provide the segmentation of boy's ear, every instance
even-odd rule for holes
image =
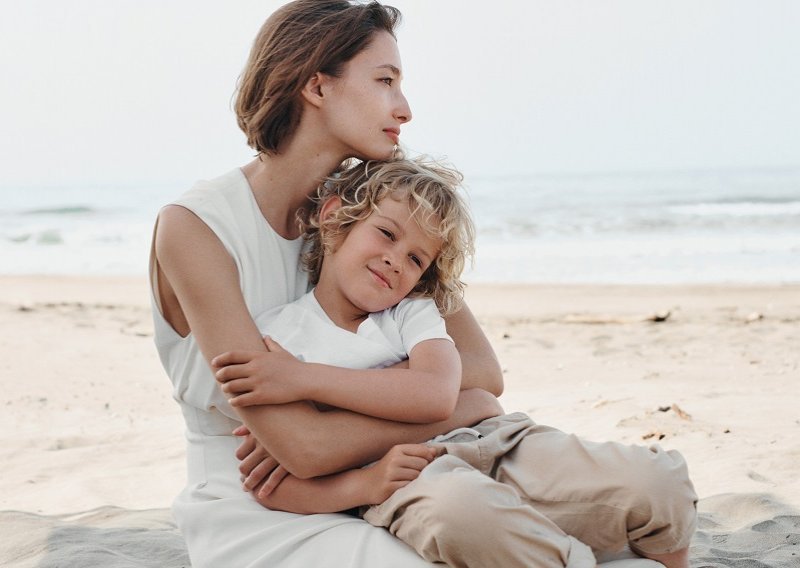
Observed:
[[[319,216],[320,220],[324,220],[334,211],[342,206],[342,202],[340,196],[332,196],[325,201],[320,208]]]
[[[317,72],[308,80],[301,92],[304,99],[315,107],[320,107],[322,104],[325,92],[331,77],[321,72]]]

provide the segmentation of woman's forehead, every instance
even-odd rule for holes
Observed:
[[[379,70],[396,75],[397,79],[402,77],[402,67],[400,55],[396,40],[391,34],[385,31],[378,31],[373,34],[372,38],[367,47],[357,54],[346,64],[346,68],[357,67],[361,69],[374,70]]]

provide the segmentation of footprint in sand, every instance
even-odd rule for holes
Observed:
[[[58,437],[48,449],[48,450],[55,451],[65,450],[90,446],[98,444],[98,440],[78,436],[59,438]]]
[[[761,483],[770,484],[768,485],[777,486],[774,482],[766,477],[754,471],[751,471],[746,474],[752,480]]]

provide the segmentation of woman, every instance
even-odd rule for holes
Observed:
[[[588,443],[531,422],[525,415],[498,416],[502,412],[493,396],[502,390],[501,374],[491,348],[467,308],[448,317],[447,328],[462,358],[462,389],[454,415],[447,421],[426,425],[396,424],[341,410],[320,413],[307,402],[231,409],[208,366],[216,355],[230,351],[266,351],[252,316],[296,299],[307,290],[307,277],[299,270],[300,237],[296,218],[318,183],[349,158],[389,158],[411,113],[400,86],[402,68],[393,32],[399,13],[390,7],[328,0],[300,0],[278,10],[261,29],[242,78],[236,108],[240,126],[259,156],[242,168],[198,185],[160,213],[155,233],[151,270],[157,347],[187,422],[188,485],[175,502],[174,514],[186,539],[194,568],[205,566],[423,566],[429,564],[389,532],[343,514],[299,515],[265,509],[239,487],[234,429],[244,423],[254,436],[240,451],[242,471],[253,472],[250,485],[279,464],[296,478],[326,475],[378,459],[397,443],[420,442],[462,426],[474,426],[475,443],[445,443],[446,454],[421,471],[422,483],[410,483],[377,508],[371,522],[389,528],[431,560],[446,560],[450,565],[497,566],[594,566],[592,550],[614,550],[628,542],[641,553],[674,568],[689,566],[686,551],[694,522],[693,493],[682,458],[657,450]]]
[[[298,263],[301,243],[296,217],[319,182],[349,158],[380,159],[391,156],[411,112],[400,87],[402,66],[393,33],[400,13],[378,4],[354,5],[344,1],[300,0],[277,10],[260,31],[241,81],[236,108],[240,125],[258,156],[252,162],[217,179],[201,183],[160,212],[154,236],[151,273],[157,346],[187,423],[188,485],[173,505],[175,516],[187,542],[193,566],[404,566],[428,566],[415,552],[387,532],[352,516],[334,514],[307,516],[267,510],[240,489],[235,437],[230,432],[244,422],[264,450],[252,453],[242,465],[248,471],[261,460],[260,473],[279,463],[296,477],[320,476],[377,459],[396,443],[422,441],[461,426],[467,426],[501,412],[493,395],[502,391],[502,375],[491,348],[467,307],[448,318],[446,328],[458,347],[463,367],[462,390],[455,414],[445,422],[427,425],[392,423],[344,411],[319,412],[306,403],[232,409],[218,387],[208,364],[218,354],[233,350],[266,350],[252,316],[296,299],[307,290],[307,280]]]

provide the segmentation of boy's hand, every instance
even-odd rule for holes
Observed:
[[[389,452],[374,465],[364,471],[369,480],[368,496],[369,504],[380,504],[390,497],[394,492],[417,478],[422,470],[440,454],[442,450],[422,444],[403,444],[394,446]]]
[[[217,381],[221,383],[223,392],[229,395],[229,401],[232,406],[237,407],[265,404],[283,404],[307,399],[299,380],[304,375],[299,368],[304,364],[267,336],[263,339],[269,352],[251,351],[231,351],[222,354],[211,360]]]

